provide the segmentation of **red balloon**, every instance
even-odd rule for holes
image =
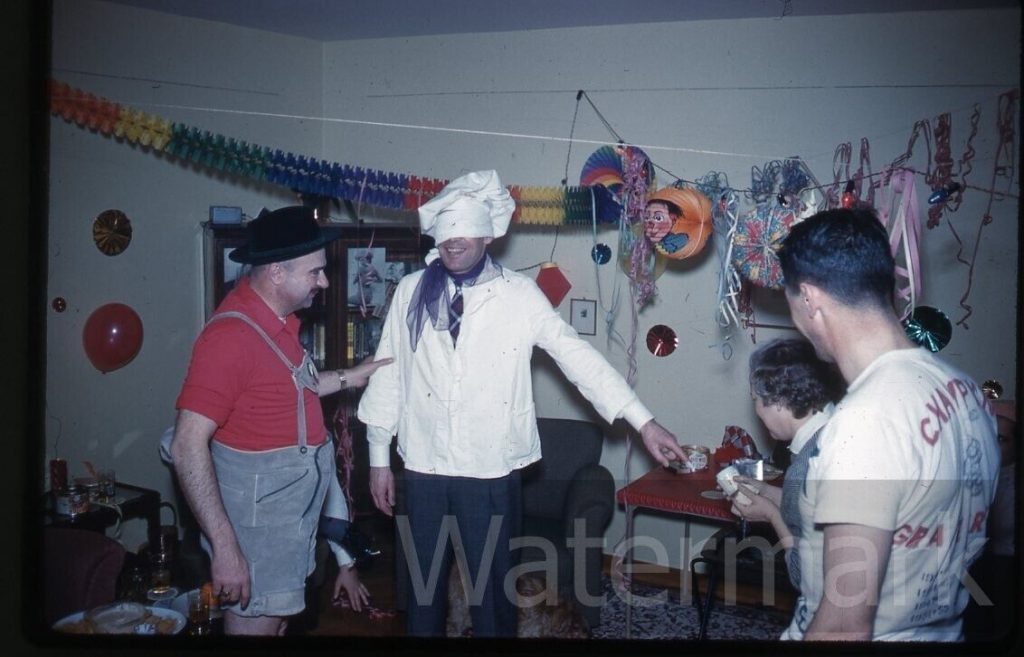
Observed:
[[[90,361],[98,370],[105,373],[121,368],[130,362],[138,353],[141,347],[143,335],[143,328],[141,320],[134,310],[125,304],[117,303],[110,303],[97,308],[88,318],[83,330],[83,347]]]

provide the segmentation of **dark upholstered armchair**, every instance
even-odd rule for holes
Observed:
[[[576,601],[589,625],[594,628],[600,621],[600,605],[587,605],[575,595],[574,568],[577,558],[581,564],[579,576],[580,588],[593,598],[600,597],[603,552],[600,541],[595,547],[569,547],[568,541],[573,535],[574,523],[581,522],[580,538],[601,539],[613,513],[615,485],[611,473],[599,464],[604,438],[602,429],[592,422],[564,419],[538,419],[543,458],[522,471],[522,537],[538,537],[550,542],[556,550],[558,585],[562,597]],[[396,533],[396,608],[405,610],[408,598],[404,554]],[[520,555],[522,565],[545,561],[546,556],[540,547],[532,546],[528,540]],[[396,514],[404,513],[404,493],[400,471],[396,471]],[[537,570],[545,570],[542,563]]]
[[[43,570],[44,592],[44,622],[47,627],[69,614],[112,602],[116,596],[118,578],[124,563],[126,551],[121,544],[99,532],[77,529],[54,527],[45,527],[43,531],[43,555],[40,563]]]
[[[538,422],[543,458],[525,469],[522,474],[523,537],[541,537],[556,546],[559,591],[564,598],[576,600],[591,629],[600,623],[600,604],[585,604],[587,598],[600,597],[603,552],[600,541],[585,541],[582,546],[571,545],[570,540],[574,535],[574,525],[579,525],[578,539],[601,539],[613,513],[615,487],[611,473],[599,463],[604,437],[601,427],[593,423],[579,420],[541,418]],[[524,547],[519,559],[522,565],[544,560],[545,556],[539,547]],[[581,596],[576,595],[577,587],[586,593]]]

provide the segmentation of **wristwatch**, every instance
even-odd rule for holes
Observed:
[[[337,372],[339,379],[340,389],[345,389],[346,387],[347,379],[344,373],[344,369],[338,369]]]

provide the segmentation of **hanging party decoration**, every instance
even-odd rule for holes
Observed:
[[[995,379],[988,379],[983,382],[981,386],[984,396],[989,399],[999,399],[1003,396],[1004,389],[1001,383]]]
[[[921,222],[912,171],[901,169],[884,175],[878,190],[877,216],[889,235],[891,252],[894,258],[896,284],[894,300],[897,305],[903,304],[902,310],[898,309],[901,321],[907,318],[916,305],[916,301],[921,293],[921,271],[919,254],[921,234]]]
[[[90,93],[72,88],[65,84],[51,79],[50,84],[51,108],[52,113],[62,116],[66,120],[91,130],[98,131],[108,136],[113,132],[120,119],[121,109],[118,105],[97,97]]]
[[[649,351],[654,355],[660,357],[667,356],[674,352],[678,345],[678,338],[675,332],[671,327],[661,324],[652,327],[648,332],[646,338],[646,343]]]
[[[778,257],[776,252],[793,225],[798,221],[796,214],[792,208],[784,207],[775,202],[759,204],[739,218],[733,242],[732,262],[742,277],[759,286],[771,289],[782,289],[783,277]]]
[[[141,320],[134,310],[125,304],[117,303],[110,303],[99,307],[88,318],[83,329],[83,346],[87,356],[95,368],[104,373],[118,369],[128,364],[140,351],[143,338],[143,328]]]
[[[927,306],[919,306],[913,310],[910,316],[903,323],[906,334],[913,342],[934,352],[938,352],[948,344],[951,338],[952,326],[947,316],[940,310]]]
[[[857,198],[853,181],[851,179],[847,184],[845,189],[841,197],[841,207],[847,209],[853,208],[857,202]]]
[[[992,171],[989,188],[985,191],[988,198],[985,211],[977,227],[973,247],[969,258],[963,255],[965,246],[951,222],[947,222],[959,246],[956,259],[968,267],[966,286],[958,305],[964,310],[964,314],[956,321],[957,325],[969,329],[967,320],[973,313],[973,307],[967,302],[971,291],[978,253],[984,228],[993,221],[992,211],[993,203],[1011,196],[1015,186],[1018,155],[1015,150],[1018,100],[1020,91],[1015,89],[999,95],[996,121],[997,123],[998,143],[996,147],[996,156],[992,162]],[[957,193],[957,200],[950,202],[950,211],[955,211],[961,194]],[[967,153],[973,153],[969,140]],[[966,180],[967,171],[961,175]]]
[[[611,257],[611,248],[606,244],[602,243],[598,243],[591,249],[591,256],[594,262],[600,265],[608,263]]]
[[[667,268],[668,258],[662,254],[652,249],[640,250],[635,248],[637,242],[644,239],[643,226],[639,225],[631,227],[624,224],[620,232],[619,249],[619,262],[624,273],[632,280],[636,275],[649,276],[654,280],[658,279]],[[644,258],[644,260],[633,262],[636,257]]]
[[[931,205],[946,203],[951,195],[961,190],[962,188],[960,184],[956,182],[952,182],[944,186],[933,190],[931,195],[928,198],[928,203]]]
[[[694,189],[688,188],[666,187],[654,193],[648,198],[644,219],[644,234],[651,241],[658,252],[672,259],[684,259],[697,254],[703,250],[713,230],[712,225],[711,202],[705,195]]]
[[[62,313],[66,310],[67,306],[66,300],[62,297],[57,296],[53,299],[51,303],[51,307],[58,313]]]
[[[544,262],[540,267],[536,281],[537,285],[549,300],[553,307],[557,307],[561,302],[571,288],[571,284],[561,271],[556,262]]]
[[[591,201],[596,222],[602,224],[617,224],[621,217],[623,209],[621,204],[618,201],[612,191],[605,187],[600,185],[596,185],[586,188],[591,191],[592,197]]]
[[[620,224],[620,251],[628,249],[629,270],[627,274],[632,282],[632,289],[636,308],[641,308],[653,298],[656,292],[655,280],[657,276],[655,270],[656,258],[651,256],[654,252],[653,244],[643,233],[643,218],[649,189],[654,187],[655,179],[653,166],[646,155],[641,149],[631,146],[620,146],[618,151],[622,157],[623,165],[623,195],[624,217]]]
[[[608,190],[620,200],[624,183],[624,173],[622,159],[617,149],[612,146],[603,146],[590,155],[582,167],[580,178],[580,186],[601,186]]]
[[[642,222],[644,211],[649,190],[655,186],[655,177],[653,165],[643,150],[634,146],[622,146],[618,149],[622,157],[623,167],[623,187],[622,194],[626,217],[629,223],[634,224]]]
[[[123,252],[131,242],[132,236],[132,228],[130,220],[121,210],[110,209],[102,212],[94,219],[92,230],[94,243],[101,252],[108,256],[115,256]]]

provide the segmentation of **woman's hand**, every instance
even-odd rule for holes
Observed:
[[[766,498],[776,506],[781,506],[781,499],[782,491],[781,487],[772,485],[765,482],[741,475],[738,475],[733,478],[737,484],[751,488],[755,490],[756,494]]]
[[[333,598],[336,602],[340,597],[342,590],[346,593],[350,606],[354,611],[358,612],[362,611],[363,607],[369,605],[369,593],[365,586],[360,582],[357,570],[353,564],[339,567],[339,572],[335,582]]]
[[[774,516],[780,515],[779,508],[766,496],[760,495],[758,488],[745,482],[740,482],[737,476],[736,481],[740,484],[738,491],[729,498],[734,502],[730,511],[746,520],[757,522],[771,522]]]

